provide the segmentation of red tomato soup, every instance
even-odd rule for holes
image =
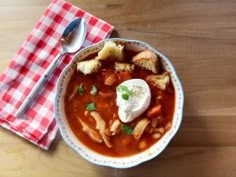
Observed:
[[[96,72],[89,74],[85,74],[76,70],[76,68],[67,86],[65,97],[65,114],[70,127],[78,139],[85,145],[92,150],[104,155],[116,157],[130,156],[141,152],[147,149],[159,140],[171,127],[174,110],[175,98],[175,92],[170,79],[165,89],[161,89],[147,79],[149,75],[163,75],[163,73],[167,73],[160,65],[158,73],[155,74],[151,71],[139,66],[135,66],[132,70],[126,70],[118,71],[114,69],[116,60],[111,57],[102,61],[100,69]],[[151,91],[151,102],[148,108],[142,114],[132,121],[127,123],[122,122],[119,118],[118,109],[116,102],[117,95],[116,94],[117,86],[124,81],[135,78],[139,78],[146,81]],[[124,49],[124,59],[122,63],[132,63],[132,58],[138,53]],[[140,121],[147,122],[140,135],[134,136],[135,128]],[[101,121],[94,118],[93,114],[97,114],[102,121],[100,124],[97,122]],[[96,54],[87,57],[84,61],[94,58]],[[161,61],[161,57],[157,56],[160,63]],[[102,131],[97,127],[102,126]]]

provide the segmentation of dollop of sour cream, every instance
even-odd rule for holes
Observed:
[[[116,103],[118,107],[118,114],[121,121],[125,123],[133,121],[133,120],[139,116],[149,107],[151,100],[151,93],[150,89],[148,85],[145,80],[139,79],[131,79],[121,83],[121,84],[117,86],[116,93],[117,94]]]

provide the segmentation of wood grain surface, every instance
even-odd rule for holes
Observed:
[[[44,151],[12,133],[0,127],[0,177],[75,177],[79,176],[88,177],[133,177],[137,176],[152,177],[236,177],[236,171],[236,0],[230,0],[138,0],[85,0],[69,0],[75,5],[101,18],[115,26],[115,31],[111,36],[142,40],[150,44],[169,57],[175,66],[184,87],[185,95],[184,117],[180,130],[163,153],[159,156],[150,161],[133,168],[123,170],[97,166],[85,161],[65,144],[60,136],[56,139],[49,151]],[[2,72],[43,13],[50,0],[40,0],[36,1],[26,0],[11,1],[5,0],[0,0],[0,72]]]

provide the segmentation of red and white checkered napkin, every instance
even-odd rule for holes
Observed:
[[[52,61],[62,49],[59,40],[66,26],[70,22],[76,17],[81,17],[85,19],[88,24],[88,30],[86,39],[82,47],[98,42],[103,39],[109,37],[113,29],[113,26],[74,6],[62,0],[53,0],[44,13],[29,36],[27,38],[4,72],[0,77],[0,125],[8,129],[22,137],[45,149],[48,149],[58,130],[58,128],[54,118],[53,105],[55,94],[55,88],[57,80],[61,72],[66,65],[72,58],[73,55],[66,55],[61,63],[53,73],[51,77],[44,87],[39,91],[38,95],[32,103],[30,109],[25,113],[24,117],[16,118],[14,115],[18,108],[21,104],[42,74]]]

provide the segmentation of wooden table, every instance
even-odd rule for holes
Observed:
[[[153,177],[157,176],[164,177],[236,177],[236,4],[234,0],[207,0],[203,1],[197,0],[144,0],[115,0],[111,1],[103,0],[71,0],[70,2],[114,25],[116,30],[113,36],[142,40],[152,45],[169,57],[175,66],[182,82],[185,92],[185,105],[183,121],[180,130],[166,149],[161,155],[150,161],[133,168],[123,170],[96,166],[84,160],[66,145],[60,137],[54,142],[49,151],[44,151],[3,128],[0,128],[0,177],[74,177],[78,176],[89,177],[115,177],[138,176]],[[16,1],[0,0],[0,72],[2,72],[32,29],[50,1],[46,0],[33,1],[29,0],[20,0]]]

